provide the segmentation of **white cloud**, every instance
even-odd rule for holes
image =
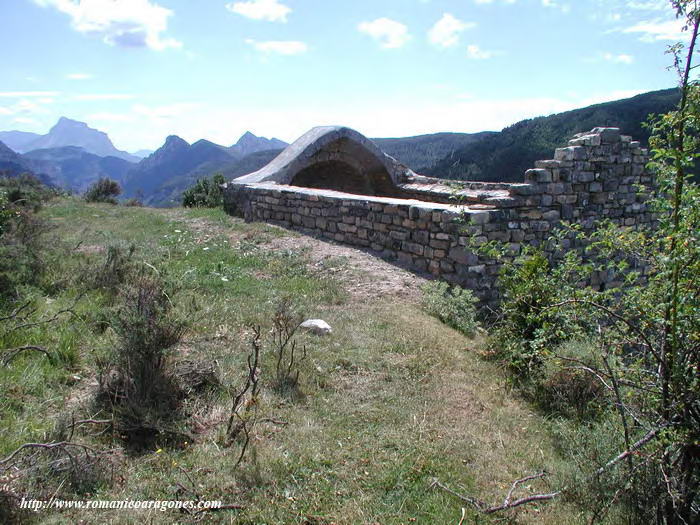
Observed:
[[[57,92],[24,92],[29,98],[20,98],[13,104],[9,106],[0,107],[0,115],[30,115],[47,114],[49,111],[44,107],[51,104],[55,101],[51,96]],[[2,92],[0,96],[4,96],[8,95],[14,97],[18,92]],[[42,96],[39,94],[47,94],[50,96]]]
[[[247,39],[245,42],[255,48],[256,50],[266,54],[279,54],[288,56],[302,54],[309,50],[306,43],[299,41],[264,41],[260,42],[252,39]]]
[[[172,38],[165,38],[161,35],[167,30],[168,19],[174,12],[148,0],[34,0],[39,6],[52,7],[70,16],[73,28],[78,32],[101,37],[106,44],[127,47],[147,47],[159,51],[169,48],[180,48],[182,43]]]
[[[13,119],[13,122],[23,124],[35,124],[38,122],[37,121],[31,118],[21,117],[17,117]]]
[[[475,3],[478,4],[489,4],[494,3],[495,0],[475,0]],[[507,4],[512,4],[516,2],[516,0],[502,0]]]
[[[133,121],[133,116],[121,113],[100,112],[87,115],[85,119],[89,121],[114,122],[129,122]]]
[[[668,0],[628,0],[626,3],[626,7],[630,9],[639,10],[663,10],[668,8]]]
[[[446,48],[456,46],[459,41],[459,33],[467,29],[473,28],[477,25],[472,22],[464,22],[456,18],[451,14],[445,13],[442,17],[428,32],[428,38],[429,42],[438,47]]]
[[[200,104],[195,102],[185,102],[181,103],[175,103],[167,105],[157,106],[149,106],[141,104],[134,105],[132,108],[132,112],[136,115],[150,119],[154,121],[167,121],[175,119],[184,114],[200,107]]]
[[[300,104],[288,106],[282,102],[244,103],[231,107],[205,102],[197,104],[184,102],[165,106],[135,106],[125,113],[128,119],[116,113],[104,115],[100,128],[107,132],[119,148],[132,151],[144,148],[154,149],[161,146],[167,135],[176,134],[190,142],[204,138],[223,145],[233,144],[247,129],[260,136],[273,136],[291,142],[314,126],[336,124],[349,126],[370,137],[389,137],[418,135],[442,131],[475,132],[500,129],[523,119],[571,110],[589,105],[632,96],[641,91],[580,92],[551,97],[484,98],[479,96],[467,98],[461,90],[428,100],[418,96],[402,95],[379,97],[368,100],[361,97],[351,98],[344,105],[333,101],[321,101],[313,105]],[[79,115],[89,122],[94,119]]]
[[[615,63],[628,64],[632,64],[634,61],[634,57],[628,54],[615,54],[607,52],[602,54],[602,58],[606,61]]]
[[[36,97],[51,97],[58,96],[60,92],[54,91],[8,91],[4,92],[0,92],[0,97],[7,97],[16,98],[25,97],[29,98]]]
[[[358,25],[358,30],[363,33],[367,34],[380,43],[381,47],[389,49],[401,47],[407,43],[410,37],[407,26],[397,21],[387,18],[379,18],[369,22],[363,22]]]
[[[286,5],[281,3],[277,0],[251,0],[244,2],[233,2],[226,4],[226,8],[233,12],[254,20],[264,20],[274,22],[286,22],[288,14],[292,12],[292,9]]]
[[[66,75],[66,79],[73,80],[85,80],[92,79],[93,75],[85,73],[72,73]]]
[[[128,100],[136,98],[134,95],[126,94],[82,94],[80,95],[75,95],[73,98],[80,101],[88,101],[111,100]]]
[[[471,59],[478,60],[483,60],[492,58],[499,55],[501,55],[504,53],[501,51],[485,50],[474,44],[472,44],[467,46],[467,57]]]
[[[682,39],[684,19],[643,21],[629,27],[621,30],[622,33],[631,34],[639,34],[642,41],[647,42],[652,42],[666,40],[676,41]]]
[[[568,13],[571,8],[569,4],[562,4],[555,0],[541,0],[542,6],[544,7],[558,9],[564,13]]]

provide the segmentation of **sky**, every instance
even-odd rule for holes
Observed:
[[[63,115],[107,132],[117,147],[128,151],[159,148],[167,135],[176,134],[191,142],[202,138],[230,146],[246,131],[291,142],[315,125],[347,125],[370,137],[397,137],[445,131],[470,132],[499,129],[525,118],[546,115],[676,85],[675,73],[666,70],[671,61],[665,49],[680,38],[680,25],[666,0],[0,0],[0,129],[45,133]]]

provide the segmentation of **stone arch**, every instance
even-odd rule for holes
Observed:
[[[237,179],[236,183],[270,183],[340,191],[364,195],[395,196],[401,192],[397,186],[405,177],[414,173],[380,150],[373,142],[354,130],[344,127],[318,127],[312,129],[288,147],[277,157],[261,170]]]

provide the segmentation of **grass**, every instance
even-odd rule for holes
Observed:
[[[390,296],[377,301],[351,302],[347,282],[310,268],[308,251],[275,249],[275,240],[297,234],[260,224],[247,224],[218,210],[126,208],[63,199],[46,207],[42,213],[54,226],[56,273],[66,283],[52,294],[33,289],[35,316],[47,317],[73,304],[89,271],[103,261],[109,244],[136,245],[135,263],[166,275],[178,288],[170,299],[176,308],[189,313],[192,325],[182,344],[172,350],[173,359],[205,360],[215,365],[225,389],[190,401],[188,430],[195,439],[185,445],[133,455],[121,451],[118,439],[94,435],[99,428],[80,427],[72,440],[113,451],[115,468],[82,499],[204,499],[244,505],[244,510],[206,513],[206,523],[459,523],[462,504],[446,492],[428,488],[435,478],[461,492],[491,502],[501,501],[514,479],[543,470],[554,470],[563,463],[541,417],[511,393],[500,370],[479,357],[481,341],[464,337],[423,312],[418,301],[400,301]],[[57,354],[53,363],[37,352],[26,352],[0,370],[0,454],[4,457],[24,442],[50,440],[58,417],[73,414],[76,419],[93,417],[96,361],[114,344],[115,336],[108,323],[109,300],[100,290],[90,290],[80,297],[71,314],[62,314],[58,321],[3,335],[1,349],[37,343]],[[231,402],[229,391],[243,382],[251,322],[268,330],[277,303],[287,297],[308,317],[325,319],[334,329],[332,336],[298,335],[309,351],[300,373],[301,400],[291,400],[268,387],[273,365],[263,351],[262,393],[257,410],[263,420],[253,428],[250,446],[242,464],[235,470],[239,447],[224,448],[221,443]],[[174,511],[74,511],[45,511],[34,516],[38,523],[192,523],[197,519]],[[522,510],[514,523],[580,523],[582,511],[561,501]],[[487,518],[467,509],[468,523],[489,523],[504,517]],[[57,493],[68,500],[80,497],[63,488]],[[546,482],[534,482],[531,490],[546,490]]]

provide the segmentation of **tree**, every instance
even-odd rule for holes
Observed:
[[[506,362],[537,395],[546,395],[548,383],[545,364],[558,366],[560,371],[584,373],[604,389],[605,416],[610,423],[609,448],[622,444],[609,458],[579,450],[584,471],[577,481],[553,491],[511,501],[510,493],[504,505],[490,506],[475,502],[484,512],[495,512],[528,503],[581,493],[580,486],[589,483],[593,488],[584,490],[584,505],[594,512],[591,522],[616,505],[622,504],[631,522],[673,524],[700,523],[700,187],[692,180],[700,154],[700,83],[692,78],[700,18],[698,0],[672,0],[676,16],[684,20],[688,41],[669,48],[679,77],[681,98],[676,110],[650,119],[651,170],[656,174],[657,188],[651,204],[659,220],[653,229],[632,230],[608,221],[589,234],[565,225],[559,237],[580,236],[590,248],[586,254],[571,250],[560,261],[547,261],[539,252],[529,253],[514,266],[505,268],[503,313],[494,338]],[[625,284],[622,288],[600,291],[576,285],[588,275],[600,270],[617,273]],[[588,355],[566,353],[560,344],[569,333],[583,338],[592,350]],[[632,271],[629,261],[635,261],[644,271]],[[534,294],[532,290],[546,290],[547,294]]]
[[[223,191],[221,186],[225,181],[223,174],[217,173],[210,178],[198,179],[194,185],[183,192],[182,202],[184,207],[202,207],[215,208],[223,205]]]
[[[88,202],[101,202],[115,204],[117,203],[116,198],[122,192],[121,188],[117,182],[106,177],[102,177],[90,186],[84,195],[85,200]]]

